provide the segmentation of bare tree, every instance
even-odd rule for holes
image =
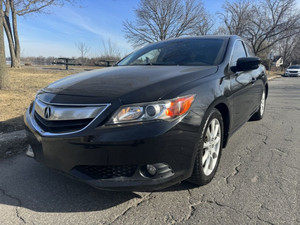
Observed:
[[[267,7],[255,7],[256,13],[254,17],[252,17],[254,26],[255,25],[254,29],[248,29],[249,36],[249,40],[255,53],[257,53],[271,47],[279,41],[289,38],[295,35],[300,33],[300,13],[299,9],[297,9],[295,0],[264,0]],[[264,47],[263,46],[264,43],[268,43]]]
[[[126,21],[123,23],[126,39],[136,47],[144,44],[176,37],[187,35],[195,34],[195,30],[198,26],[198,33],[207,33],[211,26],[209,22],[205,22],[206,29],[199,29],[199,27],[203,18],[203,15],[207,15],[204,8],[201,0],[141,0],[134,12],[136,17],[135,21]]]
[[[224,23],[223,29],[224,27],[225,29],[227,34],[234,35],[244,36],[249,26],[251,26],[252,10],[252,5],[250,1],[246,0],[238,0],[234,2],[230,2],[226,0],[222,7],[224,11],[223,13],[219,13],[221,19]]]
[[[7,88],[8,84],[7,74],[6,67],[6,59],[5,55],[4,40],[4,34],[2,26],[0,26],[0,89],[4,89]],[[0,24],[4,23],[3,22],[3,16],[4,15],[0,14]],[[2,10],[2,0],[0,0],[0,13]]]
[[[229,34],[237,34],[247,39],[251,46],[254,53],[259,54],[266,51],[280,41],[291,37],[300,33],[300,12],[296,5],[296,0],[252,0],[251,2],[246,0],[237,0],[233,2],[227,2],[223,5],[224,13],[220,14]]]
[[[101,57],[106,59],[115,60],[119,60],[121,58],[121,54],[119,50],[117,45],[111,42],[111,39],[109,39],[105,42],[106,41],[102,40],[102,46]]]
[[[86,55],[90,50],[90,47],[85,44],[86,43],[80,42],[79,43],[75,43],[76,46],[80,53],[81,59],[81,63],[83,63],[83,61]]]
[[[291,63],[292,59],[292,52],[296,43],[296,38],[290,38],[288,39],[283,40],[279,42],[278,42],[277,46],[278,46],[279,53],[283,60],[283,66],[286,67]]]
[[[193,30],[196,36],[197,35],[207,35],[211,33],[214,26],[215,25],[213,17],[207,12],[206,12],[204,8],[203,7],[202,13],[198,22],[198,23]]]
[[[285,68],[289,66],[291,64],[300,60],[300,37],[297,35],[294,36],[286,39],[279,42],[278,43],[277,45],[278,51],[280,55],[283,59],[283,65]]]
[[[8,41],[11,59],[11,67],[17,68],[20,67],[20,44],[17,23],[17,16],[24,16],[28,14],[45,12],[46,8],[53,5],[62,6],[66,2],[73,2],[73,0],[2,0],[4,8],[0,12],[1,15],[4,16],[3,24]]]
[[[295,64],[300,64],[300,37],[298,36],[297,35],[296,40],[297,40],[295,44],[294,45],[292,53],[292,61],[293,59],[292,63]]]

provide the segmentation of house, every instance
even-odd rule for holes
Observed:
[[[272,65],[275,65],[276,68],[278,68],[282,66],[283,66],[283,60],[282,56],[274,56],[273,60],[272,61]]]

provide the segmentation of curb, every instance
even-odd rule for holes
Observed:
[[[0,159],[5,158],[7,158],[11,156],[21,152],[25,152],[27,145],[27,138],[25,130],[18,130],[20,131],[16,131],[8,133],[0,133]]]

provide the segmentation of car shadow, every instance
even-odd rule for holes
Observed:
[[[0,133],[4,133],[11,132],[24,129],[25,127],[23,116],[19,116],[5,121],[0,121]]]
[[[50,169],[27,157],[23,153],[5,160],[0,160],[0,204],[18,206],[39,212],[82,212],[99,211],[111,208],[134,199],[141,198],[148,193],[144,192],[112,191],[105,191],[96,189],[83,183],[65,176]],[[191,189],[196,187],[184,181],[182,184],[173,186],[158,192],[170,192]]]

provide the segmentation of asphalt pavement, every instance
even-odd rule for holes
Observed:
[[[184,182],[179,185],[158,192],[115,192],[101,191],[57,173],[47,168],[22,154],[6,159],[0,160],[0,224],[34,224],[38,225],[49,224],[146,224],[289,224],[300,224],[300,182],[300,78],[278,78],[269,82],[270,90],[265,117],[260,122],[248,122],[230,139],[227,148],[223,150],[220,166],[216,176],[210,184],[200,187]]]

